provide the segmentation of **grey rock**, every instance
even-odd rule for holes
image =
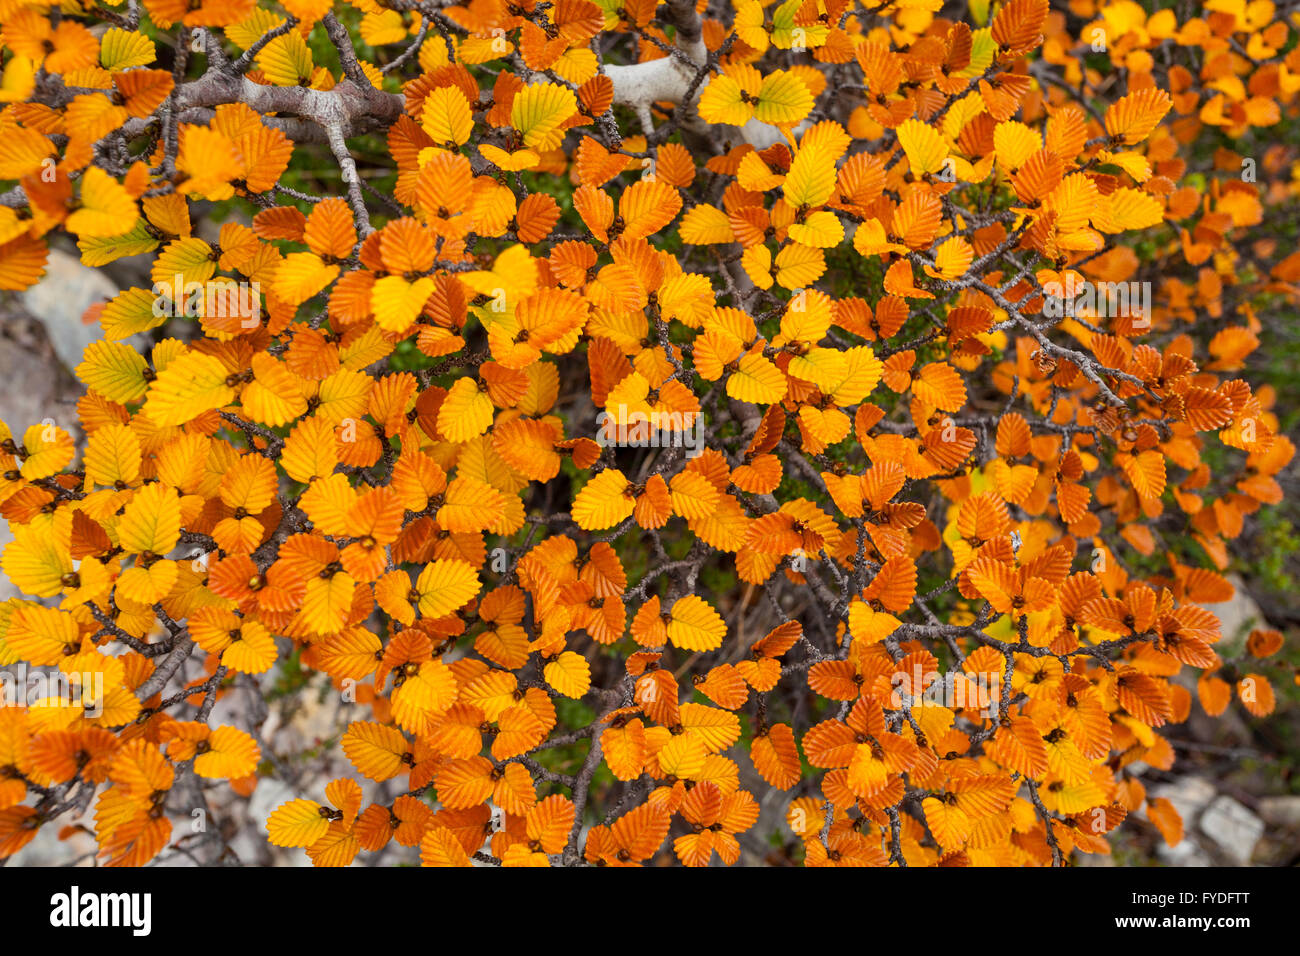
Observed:
[[[1264,822],[1244,805],[1226,795],[1219,795],[1207,806],[1200,816],[1199,829],[1209,840],[1220,854],[1234,865],[1248,865],[1265,828]]]
[[[50,254],[45,278],[21,295],[25,309],[43,322],[59,359],[70,369],[80,364],[85,347],[101,337],[102,331],[98,323],[84,324],[81,316],[90,305],[113,298],[122,290],[100,270],[84,266],[76,256],[54,248]]]
[[[54,345],[44,325],[38,319],[15,307],[15,301],[0,303],[0,392],[0,419],[5,421],[13,432],[20,435],[29,426],[51,418],[58,426],[70,429],[76,421],[75,401],[79,391],[76,381],[61,364]]]
[[[0,302],[0,405],[0,419],[19,437],[30,426],[49,420],[72,433],[75,439],[81,438],[76,423],[75,400],[79,393],[75,381],[60,362],[44,326],[37,320],[20,309],[15,297]],[[17,596],[18,592],[5,576],[0,575],[0,601]],[[0,552],[12,539],[7,522],[0,521]]]
[[[1259,801],[1258,810],[1259,815],[1266,823],[1277,826],[1300,830],[1300,796],[1288,795],[1264,797]]]
[[[1114,858],[1114,854],[1087,853],[1077,852],[1072,859],[1074,865],[1089,868],[1112,868],[1118,866]]]
[[[1167,798],[1182,818],[1184,837],[1176,846],[1170,847],[1161,838],[1155,850],[1158,859],[1166,865],[1184,867],[1206,867],[1215,865],[1215,859],[1195,838],[1195,829],[1198,818],[1208,804],[1215,799],[1217,791],[1209,781],[1198,777],[1185,777],[1169,783],[1150,787],[1148,798]]]
[[[1185,777],[1171,783],[1152,787],[1150,791],[1150,797],[1165,797],[1171,802],[1183,821],[1185,833],[1190,833],[1203,809],[1215,799],[1217,792],[1212,783],[1200,777]]]
[[[1170,866],[1181,867],[1211,867],[1215,865],[1215,861],[1211,856],[1196,840],[1185,838],[1173,847],[1168,847],[1162,840],[1156,849],[1156,854],[1160,861]]]

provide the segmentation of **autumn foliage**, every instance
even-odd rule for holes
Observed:
[[[1176,764],[1163,729],[1197,709],[1271,714],[1281,635],[1258,630],[1243,649],[1204,605],[1229,599],[1232,540],[1282,493],[1274,476],[1293,458],[1267,383],[1245,380],[1265,309],[1296,298],[1300,255],[1269,237],[1269,211],[1296,191],[1269,129],[1295,116],[1300,80],[1296,19],[1266,1],[1213,0],[1191,18],[1126,1],[972,3],[957,16],[937,0],[879,4],[829,0],[476,0],[456,7],[429,0],[141,0],[141,4],[0,0],[0,290],[32,287],[59,242],[92,267],[145,256],[149,278],[89,312],[103,333],[74,372],[85,387],[75,419],[0,423],[0,509],[12,532],[2,573],[25,596],[0,605],[0,665],[72,677],[74,690],[0,708],[0,857],[87,813],[103,864],[140,866],[183,837],[195,793],[242,801],[295,756],[270,752],[250,700],[288,673],[301,693],[342,695],[348,723],[324,748],[348,772],[276,808],[264,823],[271,842],[332,866],[383,850],[430,865],[701,864],[774,854],[807,865],[1048,865],[1099,852],[1130,814],[1177,842],[1182,822],[1127,768]]]

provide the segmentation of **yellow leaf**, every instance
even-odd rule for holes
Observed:
[[[427,733],[435,719],[443,715],[456,701],[459,690],[457,681],[451,669],[440,660],[423,661],[416,675],[408,678],[391,694],[393,717],[399,725],[410,732],[418,734]],[[441,786],[438,793],[442,796]]]
[[[777,70],[763,78],[758,94],[758,101],[754,108],[754,117],[762,122],[780,126],[791,126],[806,118],[813,105],[813,97],[806,84],[794,73]]]
[[[801,356],[796,356],[790,361],[788,372],[792,377],[815,384],[821,390],[829,393],[844,379],[848,370],[848,359],[844,353],[836,349],[814,348]]]
[[[209,749],[194,759],[194,770],[199,776],[212,779],[235,779],[251,775],[255,770],[261,755],[260,748],[249,734],[232,726],[224,725],[215,729],[209,737]]]
[[[438,559],[426,565],[418,577],[415,588],[419,595],[419,610],[424,616],[432,618],[443,617],[461,608],[478,593],[480,586],[476,570],[467,562],[457,559]]]
[[[140,489],[126,506],[118,527],[119,545],[129,553],[141,555],[148,553],[160,556],[172,550],[179,539],[181,527],[181,502],[174,489],[158,482],[153,482]]]
[[[825,204],[833,194],[836,184],[835,157],[826,143],[814,143],[800,149],[792,162],[784,184],[784,195],[787,202],[796,207],[816,208]]]
[[[52,476],[60,472],[72,459],[75,454],[75,444],[69,434],[51,423],[30,426],[24,433],[22,444],[26,453],[20,472],[24,479],[31,481]]]
[[[131,231],[138,217],[138,209],[135,201],[119,182],[98,168],[93,166],[86,170],[81,183],[80,207],[68,217],[65,228],[81,237],[113,237]]]
[[[836,214],[827,210],[819,210],[808,215],[804,221],[791,224],[788,231],[790,237],[795,243],[814,248],[832,248],[840,244],[844,238],[844,229]]]
[[[257,65],[270,82],[279,86],[300,86],[310,82],[314,69],[313,57],[302,35],[297,32],[290,32],[274,39],[263,48],[257,59]]]
[[[601,530],[615,526],[633,514],[636,504],[630,490],[631,484],[623,473],[616,469],[606,469],[587,482],[575,497],[572,508],[573,519],[583,530]]]
[[[729,396],[740,401],[763,404],[773,404],[782,400],[786,396],[787,384],[785,376],[777,366],[758,352],[743,355],[737,365],[737,370],[728,378],[726,390]]]
[[[322,815],[322,806],[314,801],[303,799],[296,799],[282,805],[271,814],[266,823],[270,842],[275,846],[286,847],[306,847],[316,842],[324,836],[329,826],[329,818]]]
[[[553,688],[565,696],[575,699],[581,698],[590,686],[591,681],[589,665],[584,657],[572,651],[564,651],[553,661],[545,665],[543,673],[546,680]]]
[[[522,133],[525,145],[540,152],[544,152],[557,147],[563,135],[562,124],[577,112],[577,100],[573,91],[566,87],[549,83],[539,83],[526,87],[516,94],[511,104],[511,125]]]
[[[464,442],[483,434],[492,423],[494,408],[486,390],[481,389],[478,381],[472,378],[459,378],[453,385],[443,402],[437,418],[437,430],[451,442]]]
[[[920,120],[913,118],[903,122],[897,129],[898,140],[906,155],[913,174],[917,176],[939,172],[943,167],[948,151],[941,135],[937,130]]]
[[[422,125],[424,130],[436,144],[452,148],[460,146],[468,141],[473,125],[473,119],[469,104],[460,88],[453,86],[436,88],[426,96],[422,116]]]
[[[726,625],[722,618],[706,601],[695,595],[688,595],[677,600],[671,610],[671,619],[667,626],[668,639],[676,646],[690,651],[709,651],[721,646],[726,633]]]
[[[0,569],[6,579],[23,593],[39,597],[55,597],[63,588],[62,577],[73,571],[72,560],[59,545],[54,534],[52,514],[37,514],[30,523],[12,525],[13,540],[6,546],[0,559]]]
[[[145,34],[114,27],[106,31],[100,41],[100,62],[103,67],[112,72],[152,64],[156,58],[154,43]]]
[[[402,275],[387,275],[375,281],[371,291],[371,308],[380,327],[391,332],[405,332],[419,316],[425,304],[435,287],[435,281],[427,275],[408,282]]]
[[[127,345],[97,340],[86,347],[82,361],[75,370],[78,378],[90,388],[111,401],[122,403],[132,402],[142,397],[149,386],[143,374],[147,364],[137,350]]]
[[[196,352],[189,352],[177,358],[159,373],[150,386],[144,410],[151,421],[159,425],[183,425],[207,411],[229,404],[235,396],[235,390],[228,382],[229,374],[223,364],[212,356]]]
[[[691,519],[703,517],[712,513],[721,497],[721,493],[716,486],[699,472],[683,472],[674,476],[670,484],[673,510],[684,518]]]

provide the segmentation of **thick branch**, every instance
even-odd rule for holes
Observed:
[[[673,54],[659,59],[628,65],[606,65],[603,70],[613,84],[613,103],[634,109],[645,125],[652,104],[666,102],[684,105],[687,116],[680,125],[699,134],[718,134],[718,129],[701,120],[695,112],[695,103],[704,84],[703,76],[711,66],[709,53],[703,42],[701,20],[690,0],[668,0],[668,18],[676,28],[676,48]],[[762,148],[780,140],[782,135],[774,127],[752,120],[738,131],[744,140]]]
[[[177,107],[183,112],[190,109],[240,102],[263,114],[288,114],[313,121],[324,131],[336,126],[345,137],[393,124],[403,114],[404,96],[361,86],[346,79],[327,91],[298,87],[284,87],[260,85],[246,78],[216,71],[210,71],[199,79],[183,85],[177,92]]]

